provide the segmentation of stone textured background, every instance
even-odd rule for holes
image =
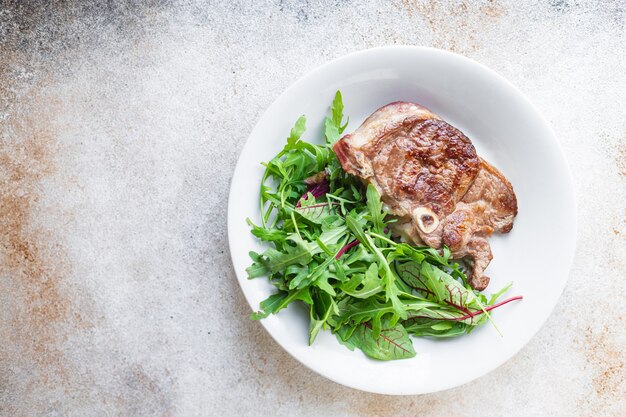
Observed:
[[[176,2],[143,0],[132,5],[115,2],[62,2],[0,1],[0,416],[205,416],[209,415],[346,416],[613,416],[626,415],[626,335],[623,303],[626,290],[626,4],[623,0],[459,1],[238,1]],[[397,398],[361,393],[327,381],[294,361],[257,324],[247,320],[249,309],[236,283],[227,249],[226,208],[229,183],[239,151],[260,114],[290,84],[316,66],[355,50],[390,44],[430,45],[461,53],[488,65],[520,87],[534,102],[556,130],[573,170],[580,220],[578,250],[569,283],[555,311],[539,334],[514,358],[494,372],[466,386],[438,394]]]

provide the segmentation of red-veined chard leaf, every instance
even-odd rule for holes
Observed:
[[[473,291],[466,288],[459,282],[444,271],[431,265],[427,262],[422,262],[420,266],[414,262],[396,263],[396,269],[398,273],[408,285],[431,296],[439,302],[444,302],[459,309],[464,310],[471,308],[476,309],[482,309],[482,304],[477,298]]]
[[[409,334],[419,337],[426,337],[447,338],[456,337],[468,332],[473,327],[470,325],[462,322],[446,321],[436,321],[428,319],[417,319],[403,322],[404,327]]]
[[[416,354],[414,348],[406,330],[399,322],[392,326],[389,320],[383,320],[378,337],[375,337],[373,326],[369,322],[365,322],[360,325],[351,334],[348,340],[348,343],[362,350],[364,354],[371,358],[381,360],[392,360],[413,358]]]
[[[295,209],[295,212],[306,219],[317,224],[321,224],[328,217],[335,214],[333,208],[338,203],[320,202],[316,202],[315,198],[311,195],[307,200],[301,199],[301,205]]]

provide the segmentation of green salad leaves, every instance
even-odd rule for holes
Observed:
[[[260,225],[248,220],[253,235],[271,246],[262,254],[251,252],[252,264],[247,270],[249,278],[267,277],[278,291],[262,302],[259,310],[250,316],[255,321],[277,313],[296,300],[308,306],[310,317],[309,345],[313,343],[320,331],[330,329],[345,346],[352,350],[356,347],[372,358],[382,360],[411,358],[416,354],[409,335],[442,338],[465,334],[491,318],[488,311],[522,297],[514,297],[496,304],[498,298],[510,285],[490,298],[471,289],[461,266],[452,260],[450,252],[445,246],[442,251],[427,247],[416,247],[399,241],[391,236],[391,225],[395,220],[386,213],[376,188],[370,185],[366,187],[356,178],[344,172],[332,149],[348,124],[344,121],[342,95],[337,91],[324,125],[325,144],[317,145],[301,140],[306,128],[305,116],[299,117],[289,135],[285,147],[266,165],[260,189]]]

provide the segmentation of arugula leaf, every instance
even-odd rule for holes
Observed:
[[[373,225],[372,230],[377,233],[382,233],[385,226],[384,218],[386,214],[383,210],[383,205],[378,190],[370,183],[367,188],[366,196],[368,212],[367,218]]]
[[[339,130],[335,124],[333,123],[332,119],[326,118],[325,121],[325,135],[327,143],[331,144],[337,141],[338,140],[340,135]]]
[[[264,241],[281,241],[285,239],[288,234],[282,230],[274,228],[270,229],[265,227],[255,225],[250,219],[246,219],[247,223],[251,226],[251,233],[258,238]]]
[[[332,295],[336,295],[332,287],[328,285],[327,281],[328,277],[327,272],[328,267],[334,260],[334,256],[330,256],[319,265],[314,268],[303,280],[300,281],[292,280],[289,285],[290,289],[297,288],[303,288],[313,283],[317,284],[318,281],[320,281],[319,286],[328,292]]]
[[[319,235],[319,239],[323,244],[327,246],[333,244],[337,244],[346,233],[348,227],[339,225],[324,231]],[[318,253],[322,251],[318,244],[314,244],[312,250],[314,253]]]
[[[251,320],[259,320],[265,318],[270,314],[275,312],[282,301],[286,298],[288,294],[284,292],[279,292],[270,296],[265,300],[260,303],[261,311],[255,312],[250,315]]]
[[[289,266],[295,264],[306,265],[312,260],[312,251],[311,244],[306,242],[296,235],[291,235],[286,239],[296,244],[295,246],[285,245],[285,251],[279,251],[273,248],[268,249],[260,256],[253,257],[254,262],[252,266],[246,269],[250,278],[261,276],[270,273],[280,272]]]
[[[253,251],[249,251],[249,255],[253,261],[253,264],[246,269],[249,279],[260,277],[269,274],[270,272],[269,268],[266,265],[266,261],[263,256]]]
[[[305,132],[306,128],[306,117],[303,115],[297,120],[293,128],[291,129],[289,137],[287,139],[287,147],[293,147],[301,137],[304,132]]]
[[[325,131],[326,143],[329,145],[333,145],[346,128],[348,123],[347,121],[342,127],[343,113],[344,106],[342,100],[341,92],[337,91],[331,106],[331,117],[327,117],[325,120]]]
[[[383,290],[382,281],[379,276],[378,271],[378,266],[376,263],[372,263],[364,274],[353,274],[349,281],[340,285],[340,289],[345,293],[353,297],[361,299],[368,298],[378,293]]]
[[[491,305],[495,303],[500,297],[512,287],[512,282],[510,282],[497,292],[492,294],[490,298],[486,303],[486,304]]]
[[[304,288],[290,291],[278,304],[275,309],[272,313],[274,314],[286,307],[292,302],[297,300],[301,300],[307,304],[312,305],[313,303],[308,287]]]
[[[312,345],[317,335],[331,315],[333,313],[337,313],[337,307],[332,296],[325,292],[318,292],[313,297],[314,303],[310,309],[310,328],[309,345]]]
[[[341,125],[343,117],[343,112],[344,106],[342,100],[342,96],[340,91],[337,91],[331,106],[332,118],[334,124],[339,127],[341,133],[346,129],[347,123],[342,127]]]
[[[380,264],[379,271],[383,281],[383,286],[385,290],[385,296],[387,301],[391,300],[394,308],[394,323],[400,318],[406,318],[406,313],[402,307],[398,297],[398,290],[395,284],[395,277],[385,257],[379,249],[375,245],[371,238],[363,230],[359,220],[352,212],[346,218],[346,224],[348,228],[369,252],[376,256]]]
[[[337,295],[332,285],[328,281],[331,277],[329,271],[325,270],[316,278],[312,285],[313,285],[319,288],[332,296]],[[330,262],[335,261],[331,257]]]
[[[341,121],[343,118],[343,104],[341,94],[339,91],[337,91],[334,98],[330,108],[331,112],[331,117],[327,117],[325,120],[325,135],[327,140],[327,144],[333,144],[338,138],[341,132],[339,131],[341,127]]]
[[[392,306],[388,303],[380,300],[376,297],[371,297],[364,300],[356,300],[347,302],[340,305],[337,320],[336,320],[338,324],[346,324],[357,325],[367,321],[377,320],[379,322],[384,314],[392,314],[394,310]],[[376,323],[377,327],[379,323]]]

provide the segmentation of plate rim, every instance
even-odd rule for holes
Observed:
[[[227,208],[227,228],[228,246],[234,274],[246,301],[252,310],[255,311],[252,301],[244,289],[243,283],[247,281],[247,277],[242,277],[238,274],[233,255],[235,243],[231,237],[237,220],[233,218],[231,207],[234,203],[234,181],[243,166],[242,156],[250,145],[250,140],[268,117],[271,108],[278,104],[308,79],[323,71],[344,61],[348,61],[369,54],[374,55],[388,51],[396,51],[409,54],[432,53],[463,61],[467,64],[472,65],[487,73],[502,83],[521,99],[528,108],[532,110],[538,121],[549,133],[558,151],[559,156],[564,167],[564,187],[567,191],[565,198],[569,200],[569,205],[572,210],[572,232],[573,240],[568,256],[566,268],[566,275],[553,304],[549,308],[547,314],[539,320],[539,324],[527,340],[514,349],[508,357],[485,368],[484,372],[459,384],[440,389],[426,390],[408,390],[401,392],[373,389],[355,385],[323,373],[305,361],[299,358],[297,354],[289,349],[279,338],[270,331],[266,320],[259,320],[263,327],[276,343],[294,359],[315,373],[327,379],[352,389],[373,393],[387,395],[418,395],[445,391],[466,385],[492,372],[517,355],[538,333],[545,325],[547,321],[552,315],[569,281],[578,241],[578,211],[576,194],[571,167],[565,153],[561,142],[552,127],[531,100],[514,84],[491,68],[473,59],[457,53],[433,47],[409,45],[388,45],[359,50],[340,56],[313,68],[293,82],[274,99],[265,109],[248,135],[238,154],[237,161],[231,177]]]

